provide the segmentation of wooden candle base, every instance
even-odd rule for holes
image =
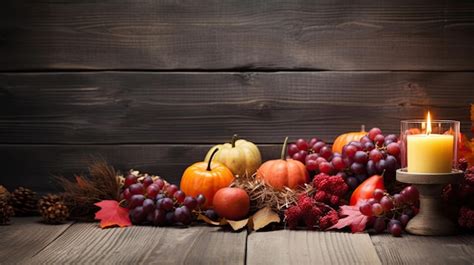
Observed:
[[[449,183],[456,183],[462,180],[463,176],[463,172],[459,170],[454,170],[450,173],[409,173],[405,168],[397,170],[396,175],[397,180],[401,182],[413,184],[418,190],[420,195],[420,207],[419,212],[415,217],[410,220],[405,229],[408,233],[419,235],[428,235],[432,236],[451,235],[457,233],[457,226],[443,214],[444,210],[442,208],[441,194],[443,186]]]

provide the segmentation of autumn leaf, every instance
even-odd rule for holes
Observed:
[[[352,233],[363,232],[365,229],[368,219],[368,217],[362,214],[359,209],[359,205],[353,206],[352,206],[345,205],[340,207],[340,215],[345,216],[347,216],[346,217],[339,219],[339,221],[334,225],[329,228],[330,229],[341,229],[345,227],[350,226]]]
[[[251,218],[252,230],[256,231],[267,226],[269,224],[275,222],[280,223],[280,216],[268,207],[265,207],[256,212]]]
[[[100,220],[100,227],[104,229],[105,228],[117,226],[122,227],[132,226],[129,216],[129,210],[120,206],[118,201],[113,200],[104,200],[100,202],[94,204],[102,209],[96,212],[95,217],[96,220]]]

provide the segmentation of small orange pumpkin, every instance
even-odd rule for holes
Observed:
[[[361,131],[357,132],[349,132],[338,136],[335,140],[332,146],[332,150],[333,152],[342,153],[342,150],[344,146],[352,141],[358,141],[364,136],[368,134],[365,130],[365,126],[363,124],[361,127]]]
[[[272,160],[267,161],[261,165],[257,171],[256,176],[257,179],[261,179],[276,189],[281,190],[285,187],[292,188],[292,189],[309,181],[309,175],[304,164],[299,161],[291,159],[285,159],[286,148],[288,139],[287,136],[283,145],[280,159]]]
[[[190,166],[184,171],[180,184],[180,188],[186,195],[195,196],[201,194],[205,195],[206,201],[204,208],[212,207],[213,198],[216,192],[220,189],[229,186],[234,179],[234,174],[223,164],[212,160],[218,149],[215,149],[208,162],[198,162]]]

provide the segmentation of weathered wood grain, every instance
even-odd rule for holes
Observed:
[[[89,164],[96,158],[103,158],[112,165],[123,172],[132,168],[141,171],[160,175],[172,183],[178,184],[185,169],[194,162],[202,161],[211,145],[0,145],[0,160],[4,166],[0,175],[0,184],[12,189],[20,185],[25,186],[42,193],[59,189],[54,180],[53,175],[60,175],[71,177],[75,174],[86,173]],[[279,158],[281,146],[277,145],[259,145],[264,160]]]
[[[3,3],[0,13],[0,68],[6,70],[31,69],[263,69],[395,70],[474,70],[474,3],[468,0],[460,1],[406,1],[332,1],[328,0],[308,1],[254,1],[250,0],[218,1],[175,1],[129,0],[118,3],[114,1],[39,1],[22,0]]]
[[[395,238],[390,235],[373,235],[371,239],[383,264],[468,264],[472,264],[474,259],[474,237],[471,235],[463,235],[444,237],[433,237],[405,235],[401,238]]]
[[[63,233],[72,223],[68,223],[59,225],[47,225],[39,223],[40,217],[24,217],[20,218],[13,218],[10,225],[0,225],[0,264],[12,264],[27,263],[26,261],[39,252]]]
[[[95,224],[74,224],[59,238],[30,260],[31,264],[158,264],[244,264],[245,255],[246,231],[238,232],[225,232],[215,227],[191,227],[186,229],[174,228],[160,228],[141,226],[134,226],[124,229],[110,229],[102,230]]]
[[[164,73],[140,72],[92,72],[68,73],[0,73],[0,143],[65,143],[70,144],[141,143],[217,143],[229,140],[230,136],[235,133],[258,143],[280,143],[285,136],[296,138],[317,136],[330,142],[339,134],[351,130],[358,130],[363,123],[368,128],[379,126],[386,133],[398,133],[400,119],[421,118],[429,108],[435,118],[454,119],[462,121],[462,131],[470,132],[470,105],[474,99],[474,72],[321,72],[233,73],[229,72],[211,73],[168,72]]]
[[[297,231],[282,230],[262,233],[253,233],[248,236],[247,243],[247,264],[251,265],[272,264],[376,264],[380,264],[380,261],[368,234],[355,234],[331,232]]]

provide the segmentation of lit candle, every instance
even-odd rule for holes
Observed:
[[[447,134],[432,134],[430,113],[428,112],[426,127],[426,134],[407,135],[407,172],[426,173],[450,173],[452,169],[453,155],[453,149],[454,139],[453,135]]]

